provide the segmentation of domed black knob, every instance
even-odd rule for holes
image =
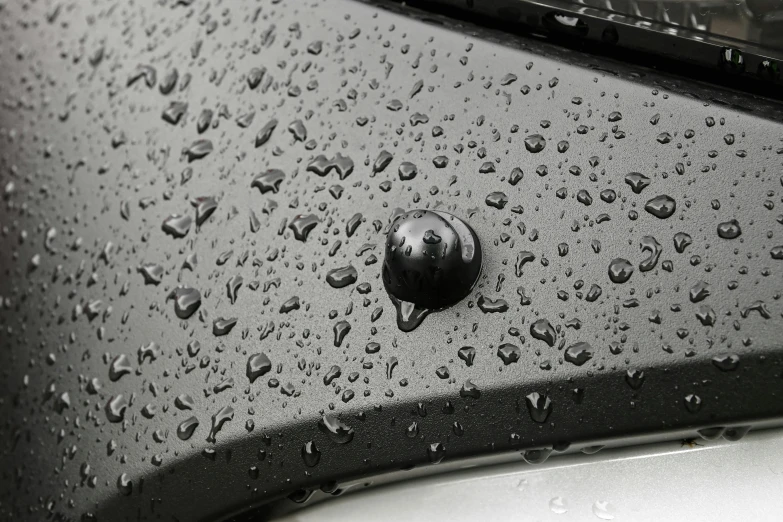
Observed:
[[[413,210],[397,217],[392,224],[387,236],[383,269],[383,282],[388,293],[397,300],[414,305],[418,309],[431,311],[447,307],[459,301],[468,295],[479,277],[482,264],[482,254],[478,237],[469,225],[453,215],[441,211]]]

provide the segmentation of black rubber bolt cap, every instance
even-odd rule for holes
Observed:
[[[392,298],[426,312],[444,308],[454,304],[468,295],[479,277],[482,264],[482,254],[479,240],[472,228],[462,220],[446,212],[422,210],[413,210],[397,217],[392,224],[387,236],[383,269],[383,279],[386,290]]]

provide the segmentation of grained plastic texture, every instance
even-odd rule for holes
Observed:
[[[0,445],[1,518],[20,520],[216,520],[304,489],[331,489],[350,478],[492,454],[656,433],[769,422],[780,416],[783,245],[781,207],[780,104],[733,92],[721,91],[530,40],[520,40],[427,15],[343,0],[306,3],[265,1],[53,2],[4,2],[0,11],[0,175],[2,182]],[[429,209],[456,215],[475,231],[484,257],[481,275],[470,296],[431,315],[410,332],[401,332],[381,277],[386,234],[398,210]]]

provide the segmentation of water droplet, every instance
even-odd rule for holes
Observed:
[[[260,129],[255,138],[255,147],[257,148],[265,144],[271,137],[278,123],[277,119],[271,119]]]
[[[703,281],[699,281],[690,289],[689,294],[690,301],[693,303],[697,303],[703,300],[710,295],[710,285]]]
[[[542,395],[537,392],[534,392],[527,395],[525,399],[529,414],[532,420],[537,423],[545,423],[552,410],[552,404],[550,399],[546,395]]]
[[[508,302],[501,298],[495,299],[490,298],[480,295],[478,299],[477,304],[480,310],[484,313],[501,313],[506,312],[509,308]]]
[[[640,389],[644,382],[645,376],[644,372],[640,370],[629,369],[626,373],[626,381],[631,388],[635,390]]]
[[[272,367],[271,361],[266,354],[262,353],[250,355],[247,361],[246,370],[246,374],[251,384],[255,382],[256,379],[271,371]]]
[[[552,448],[541,448],[539,449],[530,449],[523,452],[522,455],[523,458],[527,463],[535,465],[544,463],[552,453]]]
[[[551,11],[542,16],[542,22],[545,27],[551,31],[570,36],[583,37],[588,34],[589,28],[587,24],[579,18],[571,15],[556,11]],[[558,84],[555,78],[548,83],[552,88]]]
[[[176,316],[182,319],[187,319],[201,306],[201,295],[199,291],[193,288],[184,286],[178,286],[170,292],[166,300],[174,299]]]
[[[347,237],[352,237],[362,222],[363,216],[361,213],[355,213],[346,223],[346,233]]]
[[[146,284],[151,284],[156,285],[160,283],[162,279],[163,275],[163,269],[160,265],[152,264],[147,264],[139,267],[138,270],[142,275]]]
[[[281,183],[285,178],[285,173],[278,169],[271,169],[255,176],[251,183],[251,187],[258,188],[262,194],[269,192],[278,193]]]
[[[508,343],[504,343],[499,346],[497,350],[497,355],[503,362],[506,365],[517,362],[521,356],[521,350],[518,346]]]
[[[563,497],[557,496],[550,499],[549,507],[552,512],[556,514],[564,514],[568,512],[568,503]]]
[[[301,306],[300,304],[300,300],[298,296],[293,296],[284,302],[280,307],[279,312],[286,314],[295,310],[299,310]]]
[[[303,445],[301,453],[302,458],[306,466],[311,467],[315,467],[320,461],[321,453],[313,441],[309,441]]]
[[[128,400],[121,394],[111,397],[107,403],[105,408],[105,412],[108,420],[112,423],[118,423],[123,421],[125,412],[129,404]]]
[[[183,393],[175,398],[175,405],[178,409],[183,411],[187,410],[191,410],[195,407],[195,403],[191,396]]]
[[[184,441],[189,440],[192,436],[199,424],[198,420],[195,416],[191,416],[191,417],[187,419],[179,424],[176,431],[178,438]]]
[[[182,117],[187,110],[188,104],[184,102],[172,101],[164,110],[162,113],[162,119],[168,123],[175,125],[179,123]]]
[[[399,165],[398,173],[400,180],[406,181],[414,179],[418,173],[416,165],[410,162],[404,161]]]
[[[676,211],[676,201],[668,195],[660,195],[649,200],[645,206],[645,210],[654,216],[663,219],[670,217]]]
[[[577,366],[581,366],[592,358],[592,347],[587,342],[579,342],[568,347],[565,352],[564,355],[565,360]]]
[[[516,277],[522,277],[523,273],[522,270],[524,265],[535,260],[536,256],[532,252],[526,251],[520,251],[517,255],[515,266],[515,273]]]
[[[310,214],[306,215],[297,215],[291,222],[289,226],[294,233],[295,238],[300,241],[304,242],[307,238],[312,230],[320,221],[314,214]]]
[[[382,150],[379,154],[375,161],[373,165],[373,173],[379,173],[383,171],[391,162],[393,158],[392,154],[385,150]]]
[[[466,346],[458,349],[458,354],[459,358],[463,360],[468,367],[472,366],[475,358],[476,353],[476,349],[470,346]]]
[[[207,438],[207,442],[216,442],[216,436],[222,428],[226,422],[233,420],[234,414],[234,409],[230,406],[225,406],[212,416],[212,426]]]
[[[213,197],[205,196],[207,197],[200,197],[196,198],[192,201],[192,205],[196,207],[196,222],[197,226],[200,226],[213,214],[217,207],[217,200]]]
[[[238,274],[231,277],[227,283],[227,294],[232,305],[235,303],[238,297],[238,291],[242,285],[244,281],[241,275]]]
[[[127,473],[123,473],[118,477],[117,486],[122,495],[128,496],[132,495],[133,483]]]
[[[692,413],[697,413],[701,409],[702,403],[701,398],[697,395],[693,394],[689,394],[684,398],[684,402],[687,410]]]
[[[122,377],[132,372],[133,370],[129,357],[125,354],[119,354],[111,362],[109,370],[109,377],[112,382],[118,381]]]
[[[254,90],[261,82],[266,72],[265,66],[260,68],[252,68],[249,72],[247,77],[247,81],[249,86],[251,90]]]
[[[692,240],[691,236],[684,232],[680,232],[674,235],[674,243],[675,249],[677,253],[683,253],[688,246],[692,244]]]
[[[739,426],[735,427],[731,427],[727,428],[723,434],[724,439],[731,441],[737,441],[743,438],[750,430],[752,426]]]
[[[463,384],[460,390],[460,397],[467,398],[479,399],[481,397],[481,393],[478,387],[468,378]]]
[[[546,145],[546,141],[544,137],[539,134],[534,134],[527,136],[524,140],[525,147],[528,152],[534,153],[538,153],[544,150]]]
[[[343,341],[351,329],[351,325],[346,321],[340,321],[335,324],[333,328],[334,336],[334,347],[340,347]]]
[[[346,444],[352,441],[354,434],[354,429],[344,423],[334,414],[325,414],[319,422],[318,426],[323,433],[327,434],[332,441],[338,444]]]
[[[530,333],[532,337],[545,342],[551,347],[553,347],[556,340],[556,331],[549,321],[545,319],[540,319],[530,324]]]
[[[735,354],[727,354],[723,355],[718,355],[712,358],[713,364],[718,368],[723,371],[731,371],[735,370],[739,366],[740,360],[739,356]]]
[[[650,253],[649,257],[641,262],[639,266],[640,271],[645,272],[654,269],[657,264],[662,251],[662,247],[654,237],[650,236],[644,236],[640,242],[640,246],[643,252],[648,252]]]
[[[226,319],[222,318],[218,318],[213,321],[213,335],[217,336],[221,336],[226,335],[233,329],[237,322],[238,318],[232,318]]]
[[[710,441],[715,440],[721,437],[725,431],[725,427],[710,427],[697,430],[697,434],[705,440]]]
[[[595,516],[602,520],[612,520],[615,518],[614,513],[615,509],[614,506],[607,501],[596,500],[592,507],[592,511]]]
[[[735,239],[741,235],[741,229],[739,223],[736,219],[732,219],[725,222],[720,223],[717,228],[717,232],[719,237],[725,239]]]
[[[338,289],[351,285],[357,281],[357,270],[351,265],[338,268],[329,271],[326,276],[327,283],[332,287]]]
[[[640,194],[644,188],[650,185],[651,181],[648,177],[640,173],[636,172],[631,172],[625,176],[625,182],[631,187],[632,191],[636,194]]]
[[[611,281],[617,284],[621,284],[628,281],[633,273],[634,269],[632,264],[628,260],[621,258],[616,258],[611,261],[608,269],[608,273]]]
[[[508,197],[505,193],[501,192],[492,192],[487,196],[485,201],[488,206],[498,209],[502,210],[506,205],[508,201]]]
[[[213,151],[213,145],[210,140],[202,139],[194,141],[192,145],[186,150],[186,155],[189,163],[190,162],[203,158]]]
[[[441,462],[445,456],[446,450],[442,443],[433,443],[428,446],[427,452],[430,463],[437,464]]]

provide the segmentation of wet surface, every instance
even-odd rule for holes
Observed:
[[[0,506],[4,518],[110,520],[163,519],[198,520],[345,477],[432,463],[489,451],[525,452],[532,462],[559,442],[682,426],[731,426],[783,413],[778,405],[783,254],[779,133],[774,112],[745,99],[766,121],[731,109],[738,97],[714,92],[702,102],[698,88],[614,66],[576,67],[596,62],[528,41],[521,50],[344,0],[317,3],[305,12],[288,2],[211,4],[197,0],[132,6],[5,3],[1,10],[0,136],[2,309],[1,480],[12,487]],[[415,210],[455,215],[474,230],[481,249],[481,274],[409,292],[386,285],[387,238],[404,213]],[[468,236],[438,222],[412,235],[418,252],[430,252]],[[464,259],[463,242],[430,260]]]
[[[383,283],[397,311],[397,325],[403,331],[408,332],[418,327],[428,314],[455,304],[468,295],[475,285],[481,273],[482,261],[482,252],[479,239],[469,225],[456,216],[442,211],[413,210],[403,214],[398,214],[392,222],[385,243],[385,254],[382,273]]]

